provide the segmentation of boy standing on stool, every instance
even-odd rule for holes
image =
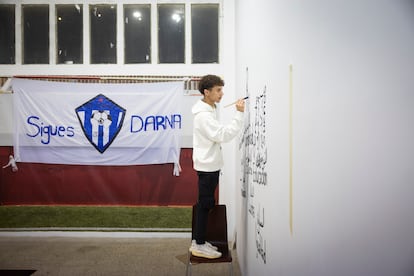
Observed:
[[[199,87],[199,91],[204,97],[191,108],[194,115],[193,140],[193,164],[198,176],[198,196],[195,229],[195,237],[189,250],[191,251],[194,256],[212,259],[219,258],[222,254],[216,250],[219,249],[206,241],[206,232],[209,210],[215,206],[214,192],[219,181],[219,174],[223,164],[223,159],[221,149],[221,143],[230,141],[238,134],[243,124],[244,100],[241,99],[236,102],[236,112],[231,122],[227,125],[222,125],[218,120],[216,103],[220,102],[223,96],[223,90],[224,82],[220,77],[213,75],[206,75],[200,80]]]

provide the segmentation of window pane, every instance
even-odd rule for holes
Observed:
[[[83,63],[83,16],[83,12],[82,5],[56,5],[57,39],[57,63],[61,64],[64,63],[68,64],[77,63]]]
[[[0,5],[0,64],[14,64],[15,62],[15,5]]]
[[[91,64],[104,63],[116,63],[116,5],[91,5],[90,8],[91,52]]]
[[[185,55],[185,9],[184,4],[162,4],[158,6],[158,21],[159,31],[158,35],[159,55],[159,63],[184,63]]]
[[[49,5],[22,5],[23,17],[23,64],[49,64]]]
[[[192,4],[192,26],[192,63],[218,63],[218,24],[219,6],[216,4]]]
[[[150,18],[151,16],[151,12],[150,5],[124,5],[124,13],[125,47],[125,63],[150,63],[151,39],[151,22]]]

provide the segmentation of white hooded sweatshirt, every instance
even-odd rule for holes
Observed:
[[[243,112],[237,111],[231,122],[227,125],[221,125],[217,118],[217,110],[202,100],[199,100],[192,108],[192,112],[194,115],[193,138],[193,166],[196,171],[211,172],[217,171],[221,169],[223,165],[223,159],[221,149],[221,143],[230,141],[233,138],[238,134],[243,124]]]

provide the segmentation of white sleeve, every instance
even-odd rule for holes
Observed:
[[[236,111],[236,113],[229,124],[225,125],[221,124],[221,123],[211,116],[205,116],[202,121],[204,131],[204,135],[205,135],[211,140],[218,143],[227,142],[234,138],[239,132],[242,127],[243,123],[243,112]]]

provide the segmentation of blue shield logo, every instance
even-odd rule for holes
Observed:
[[[115,103],[104,95],[100,94],[87,102],[75,109],[75,110],[83,131],[86,137],[93,146],[102,154],[112,143],[118,134],[122,127],[126,111],[125,109]]]

